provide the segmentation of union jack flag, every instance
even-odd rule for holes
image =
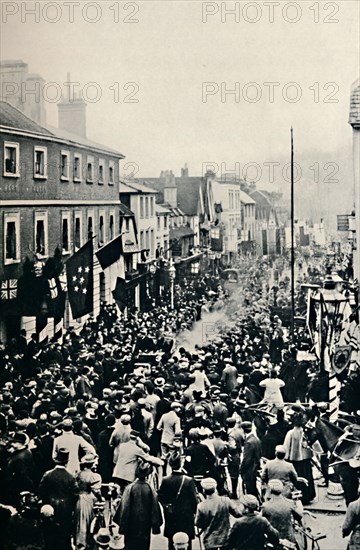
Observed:
[[[17,297],[17,280],[15,279],[11,279],[9,280],[1,281],[0,294],[1,300],[8,300],[13,299]]]

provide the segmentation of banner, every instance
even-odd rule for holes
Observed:
[[[93,240],[91,239],[81,248],[74,255],[70,257],[66,264],[68,295],[73,318],[76,319],[93,311]]]

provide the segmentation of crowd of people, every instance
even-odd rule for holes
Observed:
[[[316,496],[312,463],[312,450],[306,439],[307,414],[303,404],[310,399],[317,404],[312,414],[326,416],[326,406],[314,381],[316,366],[297,361],[297,351],[310,348],[305,328],[299,325],[292,340],[279,315],[271,314],[270,301],[289,301],[288,279],[260,259],[249,269],[237,303],[227,297],[218,276],[202,276],[175,286],[175,309],[161,301],[147,311],[120,311],[115,304],[104,304],[97,318],[90,316],[79,332],[70,328],[60,341],[39,344],[34,334],[28,342],[24,333],[0,348],[0,370],[0,489],[1,545],[8,550],[35,549],[58,550],[107,548],[133,550],[149,550],[152,536],[164,532],[170,550],[190,550],[196,533],[200,536],[205,550],[263,550],[267,541],[276,546],[280,540],[295,544],[294,519],[301,521],[303,504],[309,504]],[[219,304],[228,310],[230,325],[219,331],[217,337],[188,348],[176,344],[176,335],[190,330]],[[344,537],[360,529],[359,504],[353,504],[344,527]],[[105,524],[104,499],[112,490],[117,498],[106,503],[111,525]],[[324,485],[328,484],[327,459],[318,462]],[[301,500],[291,499],[298,489]]]

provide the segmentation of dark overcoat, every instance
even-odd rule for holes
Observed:
[[[165,526],[164,531],[164,536],[169,538],[178,532],[185,532],[192,540],[195,535],[194,523],[198,500],[197,497],[196,487],[193,479],[185,475],[181,472],[174,472],[163,479],[158,493],[160,502],[164,507]],[[167,503],[174,503],[174,509],[173,513],[169,513],[166,508]],[[178,494],[183,479],[184,481],[180,493]]]

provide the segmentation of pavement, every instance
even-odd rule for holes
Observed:
[[[329,496],[327,487],[319,487],[316,483],[317,496],[311,504],[305,506],[305,510],[306,509],[312,512],[330,512],[340,514],[346,514],[346,506],[345,501],[343,497],[335,497]],[[330,484],[329,491],[336,491],[337,487]]]

